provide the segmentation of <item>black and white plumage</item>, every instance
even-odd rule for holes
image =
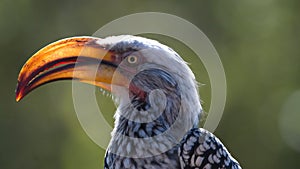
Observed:
[[[184,169],[199,168],[227,168],[236,169],[241,168],[236,160],[230,154],[221,142],[212,134],[204,129],[197,129],[200,114],[202,111],[197,90],[197,85],[194,76],[184,61],[179,56],[176,52],[164,45],[152,40],[138,37],[112,37],[115,38],[125,38],[122,41],[109,44],[108,47],[121,53],[133,51],[139,51],[139,57],[154,58],[148,60],[139,67],[139,71],[130,82],[146,93],[148,99],[140,98],[139,94],[133,93],[129,90],[131,96],[131,104],[120,105],[121,115],[116,115],[116,122],[112,140],[105,157],[105,168],[180,168]],[[119,156],[110,152],[111,147],[116,146],[119,151],[128,151],[125,147],[129,144],[125,140],[126,146],[121,143],[117,143],[123,139],[118,137],[118,133],[138,138],[152,137],[164,133],[173,124],[176,119],[187,125],[183,128],[177,127],[176,132],[182,130],[190,129],[181,141],[176,144],[169,150],[153,157],[141,158],[131,158]],[[135,118],[140,118],[140,111],[147,111],[151,114],[151,106],[157,106],[150,103],[152,102],[149,93],[157,88],[164,92],[167,102],[161,116],[148,123],[142,123],[136,122]],[[133,143],[132,144],[129,151],[146,151]],[[186,118],[178,119],[181,108],[184,108]],[[132,120],[128,120],[127,118],[122,116],[122,114],[130,114]],[[161,99],[158,94],[155,99]],[[158,141],[158,149],[160,144],[165,145]],[[152,56],[155,52],[159,56]],[[155,149],[154,145],[151,149]],[[144,118],[149,118],[148,115]]]
[[[218,138],[208,131],[204,129],[200,128],[192,128],[186,135],[182,141],[180,145],[179,152],[180,163],[182,169],[197,168],[211,168],[222,169],[224,168],[239,169],[241,168],[238,162],[233,158],[225,147]]]
[[[24,66],[19,76],[17,91],[17,100],[19,100],[32,90],[41,85],[56,80],[74,78],[84,82],[96,85],[112,92],[117,99],[115,99],[119,106],[115,114],[115,124],[110,143],[105,156],[105,169],[155,169],[160,168],[171,169],[205,169],[240,169],[238,162],[233,158],[219,139],[205,129],[197,128],[202,109],[198,93],[198,86],[193,73],[181,57],[172,49],[156,41],[136,36],[123,35],[110,37],[103,39],[88,37],[71,38],[54,43],[46,47],[32,57]],[[81,55],[73,50],[84,47],[99,52],[104,50],[110,53],[103,56],[99,70],[99,81],[90,81],[90,78],[84,77],[75,73],[70,76],[69,71],[86,71],[86,65],[93,65],[89,62],[96,59],[93,54],[88,53],[80,59],[83,68],[79,70],[74,70],[74,56]],[[103,72],[114,72],[116,81],[107,79]],[[42,66],[35,67],[36,60],[43,60]],[[52,67],[61,63],[66,64],[56,69]],[[119,80],[119,76],[127,80]],[[48,62],[49,54],[52,58]],[[86,59],[89,54],[91,59]],[[59,74],[63,70],[64,75]],[[52,70],[48,72],[50,66]],[[54,51],[55,55],[50,53]]]

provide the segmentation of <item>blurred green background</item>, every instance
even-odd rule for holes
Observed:
[[[300,162],[300,80],[299,75],[300,69],[299,30],[300,2],[296,0],[282,1],[278,0],[212,1],[182,1],[176,0],[156,1],[105,1],[93,0],[89,1],[71,0],[62,1],[56,0],[51,1],[31,0],[0,0],[0,45],[1,51],[0,74],[1,78],[0,97],[0,169],[64,169],[103,168],[103,159],[105,151],[92,142],[84,132],[77,120],[72,101],[71,82],[58,82],[41,87],[30,94],[19,103],[15,102],[15,89],[18,73],[25,61],[36,51],[50,42],[66,37],[80,35],[91,35],[100,27],[113,20],[125,15],[137,12],[155,11],[173,14],[188,20],[197,26],[205,33],[215,46],[222,60],[227,77],[228,89],[226,108],[221,122],[215,133],[239,161],[244,168],[266,169],[299,168]],[[209,103],[209,85],[205,85],[200,90],[206,111]],[[106,106],[103,111],[108,120],[112,121],[114,106]],[[205,75],[205,69],[199,68],[203,73],[203,79],[198,79],[201,83],[209,84],[208,79]],[[109,98],[99,96],[102,103],[111,102]],[[181,49],[176,49],[182,55],[186,54]]]

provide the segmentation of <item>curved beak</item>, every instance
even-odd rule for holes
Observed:
[[[101,39],[93,37],[73,37],[71,38],[63,39],[48,45],[37,52],[26,62],[19,73],[18,82],[16,90],[16,101],[19,101],[30,92],[36,88],[50,82],[67,79],[75,79],[85,83],[91,84],[102,88],[111,92],[112,78],[114,85],[125,85],[127,81],[126,77],[116,70],[119,62],[114,53],[106,49],[100,45]]]

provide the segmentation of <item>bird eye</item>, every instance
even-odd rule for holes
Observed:
[[[137,63],[138,59],[137,56],[131,55],[127,57],[127,59],[128,63],[133,64]]]

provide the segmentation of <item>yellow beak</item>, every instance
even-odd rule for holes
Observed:
[[[100,38],[90,37],[73,37],[71,38],[63,39],[48,45],[37,52],[24,64],[19,74],[16,92],[16,101],[20,100],[34,89],[44,84],[54,81],[66,79],[75,79],[85,83],[91,84],[102,88],[111,92],[112,79],[114,79],[114,84],[124,86],[127,82],[129,80],[116,69],[120,61],[118,61],[113,52],[109,51],[99,44]]]

